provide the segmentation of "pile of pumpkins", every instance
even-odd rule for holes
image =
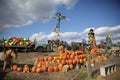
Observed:
[[[33,44],[31,40],[28,39],[30,38],[20,38],[14,37],[10,37],[6,40],[5,41],[5,46],[32,46]]]
[[[54,56],[50,56],[44,57],[36,58],[34,62],[33,67],[30,68],[28,65],[26,65],[22,68],[21,66],[21,68],[17,66],[17,68],[15,70],[19,72],[21,71],[26,72],[35,72],[33,73],[37,72],[35,73],[46,72],[55,72],[62,71],[66,70],[63,68],[66,68],[65,65],[66,67],[67,65],[67,70],[71,70],[77,68],[81,68],[84,66],[82,65],[88,66],[87,60],[88,60],[87,54],[86,56],[83,52],[84,51],[80,51],[80,50],[78,51],[61,51],[60,50],[59,55]],[[108,59],[103,55],[96,55],[98,56],[94,56],[98,59],[103,59],[105,61]],[[91,64],[95,64],[97,62],[95,58],[91,58],[90,61]],[[14,71],[14,68],[13,69]]]

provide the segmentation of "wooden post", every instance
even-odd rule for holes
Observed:
[[[90,80],[92,77],[92,73],[90,60],[91,57],[89,53],[88,56],[88,62],[87,60],[88,64],[87,71],[88,76],[88,80]]]

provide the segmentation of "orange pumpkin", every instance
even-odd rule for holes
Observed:
[[[38,63],[37,66],[39,69],[42,65],[42,63]]]
[[[85,58],[84,57],[83,62],[86,62],[87,60],[87,58]]]
[[[56,73],[59,69],[58,66],[54,66],[54,70]]]
[[[40,59],[39,57],[39,62],[44,62],[44,58],[42,56]]]
[[[70,55],[70,58],[73,59],[74,59],[74,55]]]
[[[79,51],[78,50],[77,55],[79,55],[83,54],[83,51]]]
[[[64,60],[68,58],[67,57],[65,54],[63,57]]]
[[[65,65],[66,63],[66,61],[65,60],[61,60],[61,64]]]
[[[83,59],[79,59],[81,64],[82,62],[83,64]]]
[[[56,63],[60,63],[60,59],[56,60],[58,62]]]
[[[102,57],[103,61],[107,61],[107,57],[103,55]]]
[[[69,59],[68,62],[70,64],[74,63],[73,62],[72,59]]]
[[[44,57],[44,60],[45,62],[49,60],[48,59],[47,57]]]
[[[15,71],[17,70],[18,66],[19,65],[13,65],[12,70]]]
[[[32,73],[36,72],[36,67],[32,67],[31,72],[34,72]]]
[[[77,62],[74,58],[73,60],[73,64],[76,64]]]
[[[68,64],[69,64],[68,60],[65,60],[67,65]]]
[[[51,57],[50,55],[48,58],[48,61],[52,61],[53,59],[52,55]]]
[[[47,66],[46,65],[42,65],[42,71],[47,71]]]
[[[54,68],[52,67],[48,67],[48,72],[53,72],[54,70]]]
[[[22,72],[22,67],[18,67],[17,70],[18,72]]]
[[[64,55],[61,51],[60,56],[60,58],[63,58],[63,54]]]
[[[100,59],[101,57],[102,56],[98,55],[97,58]]]
[[[69,52],[67,51],[64,52],[66,53],[64,54],[69,55]]]
[[[73,64],[70,64],[69,67],[71,69],[73,69]]]
[[[62,71],[63,65],[61,64],[59,64],[58,67],[60,71]]]
[[[95,63],[95,59],[90,59],[90,62],[94,64]]]
[[[38,73],[42,72],[41,71],[41,68],[37,68],[36,71]]]
[[[75,52],[72,52],[72,55],[75,56]]]
[[[70,55],[67,55],[67,59],[70,59]]]

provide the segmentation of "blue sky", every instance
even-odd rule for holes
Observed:
[[[120,1],[118,0],[49,0],[49,3],[48,0],[34,0],[36,1],[30,0],[23,1],[19,0],[1,0],[0,3],[0,29],[0,34],[1,34],[0,38],[5,37],[11,36],[22,37],[29,37],[31,40],[36,39],[39,41],[45,42],[46,40],[51,39],[56,39],[56,35],[53,31],[53,29],[57,23],[57,20],[55,19],[49,19],[49,16],[55,16],[56,12],[60,12],[63,15],[69,18],[69,20],[63,20],[62,19],[60,28],[61,34],[61,39],[65,41],[71,42],[72,41],[81,41],[82,39],[86,39],[87,41],[87,34],[90,28],[94,29],[96,36],[97,43],[98,42],[102,40],[105,40],[105,38],[108,33],[112,35],[113,42],[120,42]]]

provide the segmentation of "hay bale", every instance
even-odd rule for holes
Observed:
[[[64,65],[62,69],[63,72],[67,72],[69,69],[69,65]]]
[[[58,49],[59,52],[64,50],[64,47],[63,46],[59,46]]]

